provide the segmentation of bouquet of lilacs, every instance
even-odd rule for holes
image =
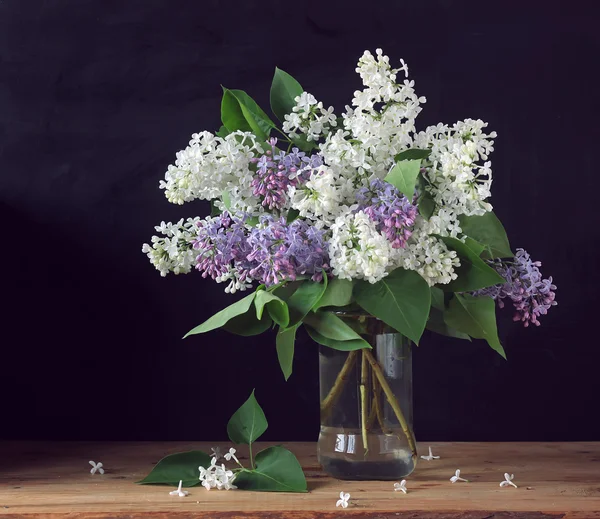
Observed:
[[[302,326],[318,344],[339,350],[368,352],[372,346],[341,312],[356,311],[373,316],[417,344],[425,329],[451,337],[485,339],[498,354],[505,355],[497,334],[495,308],[510,300],[515,308],[514,320],[539,325],[539,317],[556,303],[552,278],[543,279],[536,262],[521,248],[513,255],[505,232],[490,203],[492,176],[490,157],[495,136],[483,121],[468,119],[449,125],[441,123],[418,131],[414,123],[426,98],[417,95],[404,60],[395,69],[379,48],[375,56],[365,50],[356,68],[363,85],[339,117],[285,72],[276,68],[270,94],[271,108],[281,128],[243,91],[224,88],[221,109],[222,125],[218,132],[194,133],[187,147],[178,153],[160,185],[169,201],[178,205],[199,199],[210,201],[212,215],[162,224],[143,250],[162,275],[188,273],[194,269],[224,286],[226,293],[251,292],[189,332],[189,336],[222,327],[240,335],[255,335],[276,326],[276,352],[286,380],[291,375],[296,331]]]
[[[366,50],[355,69],[364,83],[340,118],[288,74],[276,68],[271,89],[271,110],[282,123],[281,130],[245,91],[224,89],[221,110],[223,125],[216,134],[206,131],[192,135],[189,145],[177,154],[175,164],[169,166],[161,186],[170,202],[180,204],[198,199],[211,201],[212,216],[156,226],[160,234],[142,248],[161,275],[187,273],[194,269],[224,285],[227,293],[255,290],[188,333],[193,334],[220,327],[246,335],[263,332],[274,324],[278,326],[277,347],[284,374],[290,376],[294,331],[303,324],[314,339],[331,347],[349,346],[337,343],[357,339],[328,309],[361,308],[418,343],[424,328],[451,336],[482,338],[504,356],[496,331],[494,302],[513,301],[516,320],[539,325],[539,319],[555,303],[552,278],[543,279],[538,266],[522,248],[512,254],[505,232],[489,201],[492,176],[490,157],[496,132],[486,133],[487,123],[469,118],[451,125],[439,124],[418,132],[414,123],[426,98],[417,96],[404,59],[398,69],[393,67],[379,48],[374,56]]]

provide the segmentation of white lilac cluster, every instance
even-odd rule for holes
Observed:
[[[221,197],[224,191],[229,194],[231,208],[246,212],[259,208],[256,197],[252,193],[252,181],[255,173],[250,169],[250,159],[264,151],[264,147],[252,133],[236,131],[223,138],[216,136],[209,132],[204,132],[193,134],[188,146],[176,154],[175,164],[168,166],[164,181],[160,182],[159,187],[165,190],[165,194],[170,203],[181,204],[197,199],[217,200],[217,204],[222,206]]]
[[[331,227],[332,235],[329,244],[330,260],[334,275],[341,279],[364,279],[374,283],[383,278],[386,274],[393,255],[392,243],[376,230],[376,223],[362,211],[355,213],[349,212],[345,215],[339,216]]]
[[[217,466],[217,457],[212,457],[210,466],[207,468],[200,466],[199,468],[200,474],[199,478],[203,487],[209,490],[215,488],[221,490],[229,490],[238,488],[233,484],[235,477],[233,471],[226,469],[224,464]]]
[[[492,179],[489,155],[493,150],[494,132],[485,133],[486,123],[469,119],[450,125],[438,124],[418,133],[414,123],[426,98],[417,95],[403,59],[396,69],[379,48],[373,55],[367,50],[359,60],[356,69],[363,83],[340,119],[307,91],[296,97],[296,107],[284,118],[283,131],[291,141],[285,152],[277,148],[277,138],[265,143],[249,132],[236,131],[222,138],[207,132],[194,134],[187,148],[179,152],[160,185],[170,202],[181,203],[197,199],[212,200],[215,207],[228,215],[216,223],[206,218],[194,234],[189,223],[157,227],[166,237],[152,237],[152,247],[144,244],[144,250],[161,274],[189,272],[193,266],[219,282],[228,281],[228,291],[244,290],[256,282],[270,284],[308,274],[315,280],[324,275],[377,282],[398,267],[415,270],[431,285],[445,284],[455,279],[459,260],[455,251],[449,250],[439,237],[463,238],[458,218],[462,215],[481,215],[492,208],[488,201]],[[421,180],[413,198],[404,196],[383,180],[395,164],[399,153],[416,148],[430,150],[430,155],[421,162]],[[431,216],[419,214],[416,203],[419,195],[427,194],[435,205]],[[303,140],[314,144],[312,152],[302,152],[291,143]]]
[[[298,137],[299,134],[305,134],[308,141],[316,141],[324,134],[328,133],[331,127],[335,127],[337,123],[332,106],[328,109],[324,109],[322,102],[318,102],[314,96],[307,92],[304,92],[295,98],[296,103],[291,114],[287,114],[283,123],[283,131],[293,137]]]
[[[146,253],[151,263],[160,273],[164,277],[170,272],[177,274],[188,274],[196,264],[197,253],[193,249],[192,242],[196,235],[197,224],[201,218],[196,218],[189,218],[184,222],[183,218],[174,224],[170,222],[161,222],[160,226],[155,226],[155,230],[163,235],[163,237],[153,236],[151,240],[152,245],[147,244],[143,244],[142,252]]]
[[[493,141],[497,132],[483,133],[488,124],[480,120],[465,119],[451,126],[440,124],[430,127],[415,136],[415,147],[430,149],[431,153],[428,159],[430,165],[427,169],[427,179],[430,183],[430,191],[438,207],[450,209],[457,215],[480,215],[492,210],[492,206],[485,200],[491,196],[491,185],[492,181],[491,162],[487,160],[493,149]]]

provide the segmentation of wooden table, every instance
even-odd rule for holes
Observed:
[[[214,444],[137,442],[131,443],[110,443],[78,442],[74,443],[2,442],[0,446],[0,519],[13,517],[61,519],[138,518],[189,518],[320,519],[344,517],[372,519],[436,519],[440,518],[491,519],[600,518],[600,443],[431,443],[433,450],[442,459],[431,461],[420,460],[417,469],[407,480],[408,494],[393,491],[393,481],[350,482],[331,479],[322,472],[317,462],[315,443],[293,443],[285,445],[296,453],[305,470],[310,492],[306,494],[263,493],[239,491],[207,491],[201,487],[191,488],[189,497],[169,496],[170,487],[142,486],[133,483],[146,475],[160,458],[167,454],[195,449],[209,450]],[[101,461],[107,470],[104,475],[90,475],[88,460]],[[346,509],[334,507],[340,491],[349,492],[351,505]],[[517,487],[499,488],[505,472],[514,473]],[[458,467],[470,483],[452,483],[448,480]],[[419,445],[420,453],[425,453],[428,445]],[[225,443],[218,444],[224,452],[229,446]]]

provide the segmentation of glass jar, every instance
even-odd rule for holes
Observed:
[[[415,438],[412,429],[412,367],[411,344],[409,340],[374,317],[359,314],[337,313],[339,317],[362,335],[373,348],[346,352],[320,345],[319,354],[320,395],[321,405],[321,423],[318,444],[318,459],[326,473],[338,479],[353,480],[398,480],[410,474],[415,469],[417,458]]]

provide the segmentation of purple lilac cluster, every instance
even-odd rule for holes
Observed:
[[[288,153],[282,151],[277,154],[275,152],[276,138],[270,138],[269,143],[273,149],[266,151],[265,155],[250,160],[257,165],[256,173],[252,181],[253,194],[262,198],[262,205],[271,210],[275,209],[279,210],[286,204],[288,187],[297,185],[308,180],[311,170],[323,164],[321,156],[316,154],[308,156],[295,147]]]
[[[245,224],[246,216],[234,217],[225,212],[221,215],[198,222],[198,236],[193,243],[194,248],[202,251],[197,258],[196,268],[203,273],[203,277],[220,278],[234,269],[238,280],[243,282],[256,280],[268,286],[287,280],[295,280],[298,275],[308,275],[315,281],[322,281],[323,273],[329,270],[328,257],[324,235],[324,231],[318,229],[301,220],[296,220],[288,225],[284,217],[276,218],[270,215],[261,216],[259,226],[249,230]]]
[[[412,233],[411,229],[414,224],[417,213],[417,207],[410,202],[398,189],[391,184],[380,179],[376,179],[371,182],[370,186],[361,188],[357,194],[357,200],[361,205],[361,209],[374,221],[378,223],[378,229],[392,244],[392,248],[403,248]]]
[[[309,275],[313,281],[321,281],[323,277],[323,272],[329,269],[328,260],[324,236],[324,231],[319,230],[301,220],[296,220],[290,224],[286,223],[285,217],[275,218],[270,215],[261,216],[259,227],[253,229],[248,239],[252,252],[247,256],[253,265],[249,275],[268,286],[286,280],[295,280],[297,275]]]
[[[523,321],[525,328],[531,323],[537,326],[541,325],[537,317],[546,314],[549,308],[556,305],[555,294],[556,287],[552,282],[552,277],[544,280],[539,269],[541,262],[531,260],[530,255],[523,249],[517,249],[514,260],[490,260],[488,263],[495,268],[500,275],[506,279],[506,283],[474,292],[474,295],[491,297],[497,301],[500,308],[504,307],[504,298],[511,298],[515,310],[514,321]]]
[[[202,272],[203,277],[210,276],[213,280],[228,273],[233,263],[245,263],[247,256],[251,251],[246,236],[247,232],[245,226],[246,214],[236,218],[225,211],[219,216],[202,220],[197,223],[198,229],[198,236],[192,243],[194,249],[201,251],[196,260],[196,269]],[[238,278],[242,281],[246,280],[246,276]]]

